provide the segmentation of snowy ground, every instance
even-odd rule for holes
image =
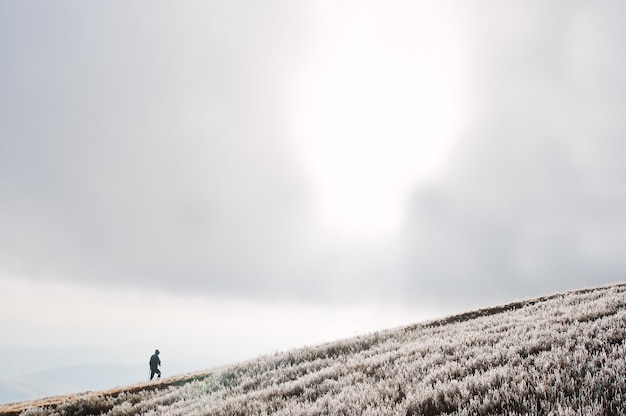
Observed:
[[[314,415],[337,414],[353,415],[524,414],[618,415],[626,412],[626,360],[626,284],[551,296],[468,313],[444,319],[335,342],[261,357],[248,362],[157,384],[146,384],[121,391],[73,397],[37,404],[0,407],[0,413],[32,415],[99,414],[122,416],[129,415]]]

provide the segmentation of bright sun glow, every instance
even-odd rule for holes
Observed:
[[[444,161],[451,146],[459,116],[451,85],[436,63],[426,59],[420,62],[411,61],[383,46],[369,25],[355,25],[335,47],[328,64],[320,72],[310,90],[310,102],[307,109],[305,155],[317,190],[319,211],[324,224],[336,232],[374,236],[396,231],[402,221],[410,193],[417,183],[437,173]]]

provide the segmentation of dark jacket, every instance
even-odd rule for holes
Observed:
[[[151,356],[149,364],[150,364],[150,368],[155,369],[161,364],[161,362],[157,354],[155,354]]]

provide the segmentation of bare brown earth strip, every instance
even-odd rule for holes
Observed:
[[[183,384],[203,378],[210,374],[216,370],[205,370],[200,372],[187,374],[165,378],[161,380],[146,382],[130,386],[117,387],[107,390],[95,392],[90,392],[45,398],[26,402],[13,403],[0,405],[0,416],[17,416],[22,412],[30,408],[37,407],[41,407],[54,408],[62,404],[77,401],[87,401],[90,399],[98,397],[116,397],[123,393],[136,393],[142,391],[151,391],[165,389],[171,386],[175,386]]]

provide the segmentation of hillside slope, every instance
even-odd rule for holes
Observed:
[[[115,391],[52,399],[45,402],[0,407],[0,413],[31,415],[267,415],[391,415],[552,414],[617,415],[626,413],[626,284],[601,288],[577,291],[467,313],[435,321],[317,346],[262,357],[233,366]]]

